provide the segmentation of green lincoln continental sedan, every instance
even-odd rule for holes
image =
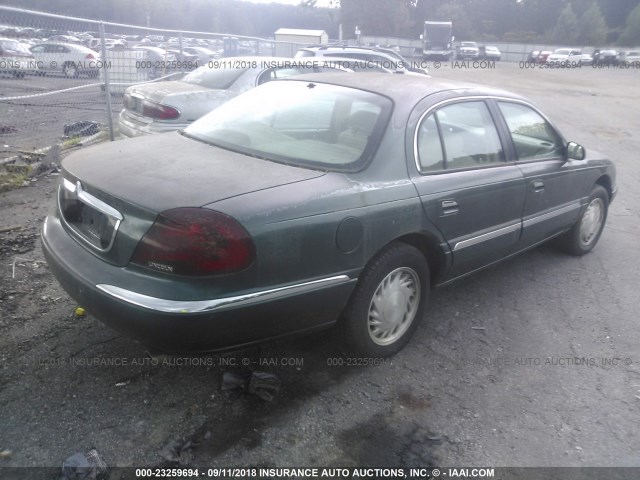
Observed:
[[[616,188],[615,168],[607,158],[565,139],[539,110],[521,97],[504,91],[409,75],[321,73],[268,83],[237,97],[180,131],[105,144],[75,153],[64,160],[55,212],[46,218],[42,232],[44,253],[52,270],[69,294],[98,319],[143,343],[168,352],[213,351],[336,325],[351,352],[371,356],[390,356],[405,346],[421,320],[431,290],[553,238],[567,252],[579,256],[592,250],[601,235]]]

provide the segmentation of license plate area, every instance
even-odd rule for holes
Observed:
[[[112,247],[118,228],[123,218],[119,212],[94,196],[83,190],[79,181],[76,185],[65,179],[59,189],[59,196],[58,200],[61,217],[69,229],[93,248],[105,252]]]

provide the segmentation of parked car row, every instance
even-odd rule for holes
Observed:
[[[586,65],[603,66],[617,66],[623,64],[627,64],[630,66],[640,66],[640,51],[636,50],[626,51],[618,51],[614,49],[595,49],[592,54],[585,53],[579,49],[569,48],[559,48],[552,52],[545,50],[540,51],[536,50],[529,53],[527,59],[528,63],[545,64],[562,67],[578,67]]]

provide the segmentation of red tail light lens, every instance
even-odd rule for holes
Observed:
[[[152,118],[162,120],[168,120],[177,119],[180,115],[180,111],[172,107],[154,102],[144,100],[142,104],[143,110],[143,115]]]
[[[94,60],[95,58],[93,54],[87,54],[85,58],[85,60]]]
[[[179,208],[166,211],[160,214],[150,229],[138,244],[131,259],[132,263],[158,271],[180,275],[201,276],[238,272],[248,268],[255,260],[255,247],[248,233],[236,220],[222,213],[202,208]]]

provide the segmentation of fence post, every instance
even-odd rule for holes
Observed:
[[[179,63],[181,67],[180,69],[183,74],[185,70],[184,63],[184,59],[183,42],[183,38],[182,31],[180,31],[178,36],[179,46],[180,56]]]
[[[108,59],[107,56],[107,51],[105,43],[105,32],[104,23],[100,21],[99,28],[99,32],[101,40],[101,52],[103,65],[104,83],[104,90],[106,97],[107,118],[108,122],[110,137],[110,141],[114,141],[114,131],[111,106],[111,97],[109,77],[109,69],[105,66]]]

